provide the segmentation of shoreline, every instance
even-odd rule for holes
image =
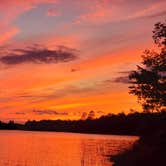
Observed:
[[[118,134],[105,133],[101,133],[100,132],[98,133],[81,132],[76,132],[62,131],[51,131],[47,130],[49,131],[45,130],[28,130],[14,129],[0,129],[0,131],[23,131],[27,132],[25,131],[30,132],[42,132],[57,133],[62,133],[77,134],[85,134],[96,135],[100,135],[111,136],[109,135],[114,136],[122,136],[131,137],[129,136],[134,137],[140,137],[140,135],[132,135]]]

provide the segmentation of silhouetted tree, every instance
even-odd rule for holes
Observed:
[[[129,78],[132,85],[128,88],[130,88],[130,93],[135,95],[138,97],[138,101],[142,104],[144,111],[154,110],[158,111],[165,110],[166,108],[166,22],[162,23],[159,23],[155,24],[155,27],[153,33],[153,38],[155,43],[158,47],[158,51],[149,50],[145,50],[143,55],[142,56],[142,66],[137,65],[137,70],[130,73]]]
[[[93,120],[95,117],[95,112],[94,111],[90,111],[88,115],[88,118],[86,119]]]
[[[10,125],[14,125],[14,121],[13,120],[9,120],[8,124]]]
[[[160,47],[166,46],[166,19],[164,23],[159,22],[155,24],[155,27],[153,31],[153,37],[155,44],[156,44]]]

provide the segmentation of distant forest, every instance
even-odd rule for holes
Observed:
[[[15,121],[9,121],[9,123],[0,122],[0,129],[17,130],[21,130],[42,131],[47,131],[66,132],[87,133],[106,134],[110,134],[131,135],[142,135],[153,132],[153,130],[166,126],[166,112],[164,111],[162,112],[150,113],[144,112],[146,113],[138,113],[138,112],[126,114],[122,113],[116,114],[118,115],[112,114],[108,114],[107,116],[103,116],[97,119],[77,120],[50,120],[32,121],[28,121],[24,124],[19,124],[13,122]]]

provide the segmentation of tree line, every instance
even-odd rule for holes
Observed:
[[[21,130],[42,131],[47,131],[66,132],[87,133],[106,134],[110,134],[131,135],[144,135],[144,133],[151,132],[155,129],[159,128],[162,126],[166,126],[166,113],[164,110],[163,112],[159,112],[153,113],[147,112],[141,113],[137,112],[126,114],[122,113],[116,114],[118,115],[113,114],[109,114],[105,116],[103,116],[97,119],[77,120],[54,120],[28,121],[24,124],[18,124],[11,121],[7,123],[0,122],[0,129],[4,129],[15,130],[13,129]]]

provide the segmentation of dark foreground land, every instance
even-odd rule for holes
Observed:
[[[135,144],[132,149],[129,150],[115,156],[111,156],[111,160],[113,160],[115,166],[166,166],[166,112],[154,113],[136,113],[138,112],[126,115],[123,113],[116,115],[111,114],[106,116],[104,116],[98,119],[91,119],[74,121],[68,120],[62,121],[64,120],[50,120],[32,121],[28,121],[24,124],[17,124],[12,121],[6,123],[0,122],[0,130],[21,130],[42,131],[47,131],[66,132],[89,133],[107,134],[130,135],[137,135],[141,137]]]
[[[151,126],[150,127],[151,124],[147,125],[149,126],[146,131],[146,132],[143,133],[138,141],[134,144],[133,148],[123,152],[122,153],[115,156],[111,156],[111,160],[115,161],[114,162],[114,166],[165,166],[166,164],[166,118],[165,113],[163,113],[163,115],[159,118],[161,118],[159,122]]]
[[[157,131],[155,128],[155,131],[153,133],[142,136],[135,144],[132,149],[129,150],[115,156],[111,157],[111,160],[115,161],[114,166],[165,166],[166,164],[166,129],[164,128],[159,128]]]

